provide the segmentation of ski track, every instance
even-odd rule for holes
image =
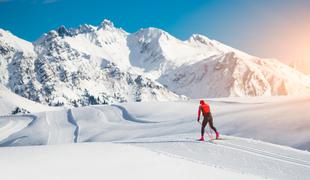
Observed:
[[[196,141],[198,142],[194,142],[188,138],[189,139],[183,140],[162,140],[156,141],[158,140],[145,142],[143,141],[117,141],[114,143],[137,144],[144,144],[148,143],[152,144],[155,143],[159,144],[164,143],[198,143],[206,145],[205,143],[211,144],[214,145],[219,145],[225,147],[223,148],[228,148],[249,153],[254,155],[272,159],[287,163],[290,163],[296,165],[302,166],[309,169],[310,171],[310,162],[299,159],[296,158],[274,153],[269,152],[259,149],[252,148],[230,143],[224,142],[218,142],[221,141],[228,141],[226,140],[216,140],[217,142],[212,141],[214,140],[210,140],[202,142]],[[147,139],[148,138],[144,139],[147,140]]]
[[[164,151],[153,149],[142,146],[137,146],[140,147],[141,147],[148,151],[153,152],[167,156],[173,158],[180,159],[204,165],[212,167],[219,168],[221,169],[230,171],[240,173],[240,172],[234,170],[234,169],[218,166],[206,161],[203,161],[188,157],[171,153]],[[139,142],[113,142],[115,143],[126,144],[131,144],[129,145],[135,144],[139,144]],[[248,173],[242,172],[242,174],[250,174]],[[174,142],[180,142],[178,141],[171,141]],[[190,141],[183,141],[186,142],[192,142]],[[155,142],[153,143],[157,143],[159,142]],[[132,145],[135,146],[137,145]],[[167,142],[166,140],[165,142]],[[151,141],[150,143],[152,143]],[[160,143],[162,143],[161,141]],[[199,143],[198,141],[197,143]]]
[[[14,141],[23,138],[32,139],[36,139],[36,134],[32,130],[39,130],[30,128],[44,128],[45,131],[40,132],[43,139],[39,144],[35,143],[29,145],[48,145],[70,143],[74,142],[76,143],[78,139],[79,128],[74,119],[71,113],[71,110],[68,111],[58,111],[57,113],[45,112],[36,116],[34,115],[13,116],[9,118],[15,118],[14,124],[7,116],[6,120],[9,120],[7,124],[0,128],[0,136],[1,146],[5,145],[8,146],[14,146],[16,141]],[[28,130],[25,126],[18,128],[21,124],[25,123],[23,119],[29,117],[33,118],[31,122],[27,124]],[[3,134],[8,134],[5,136],[1,135]],[[27,143],[24,145],[28,145]]]
[[[267,158],[271,158],[276,160],[288,163],[293,163],[291,164],[302,166],[310,169],[310,162],[295,158],[278,154],[273,153],[262,150],[249,147],[241,146],[242,145],[233,144],[225,142],[216,142],[215,144],[238,150],[253,154],[262,156]],[[221,141],[220,139],[219,141]]]
[[[195,141],[191,138],[183,138],[179,139],[175,137],[162,137],[163,139],[159,138],[144,138],[139,140],[116,142],[117,143],[126,143],[146,148],[165,155],[180,157],[183,159],[229,170],[237,172],[244,172],[269,178],[276,179],[307,179],[307,174],[310,175],[310,161],[303,160],[279,153],[279,154],[268,152],[259,148],[251,148],[240,145],[233,141],[225,142],[230,140],[209,141],[203,142]],[[201,149],[198,151],[208,150],[204,153],[208,153],[210,149],[217,150],[222,150],[214,153],[216,154],[226,152],[230,152],[231,154],[235,154],[236,157],[232,157],[231,161],[240,161],[240,167],[235,167],[230,165],[226,166],[224,162],[217,163],[207,158],[199,158],[195,157],[196,146]],[[238,154],[242,154],[244,153],[249,154],[244,158],[238,159]],[[167,144],[171,144],[170,148],[166,150]],[[259,164],[252,164],[254,159]],[[255,172],[257,168],[259,169],[260,173]],[[272,148],[272,145],[265,146]],[[247,159],[247,157],[251,157],[251,159]],[[177,140],[170,140],[173,138]],[[237,154],[233,152],[238,152]]]
[[[45,120],[47,124],[48,130],[48,136],[46,144],[50,144],[52,136],[53,136],[52,133],[53,129],[52,131],[51,124],[51,123],[48,119],[46,111],[45,113]]]
[[[78,142],[79,134],[79,127],[76,121],[73,116],[71,109],[67,109],[69,110],[64,110],[57,112],[59,113],[54,113],[46,112],[45,115],[45,120],[47,124],[48,134],[47,143],[45,144],[54,144],[73,143],[71,142],[76,143]]]

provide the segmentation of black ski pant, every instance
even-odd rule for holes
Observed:
[[[213,118],[211,114],[212,113],[206,113],[208,114],[204,115],[204,118],[202,122],[201,132],[201,136],[204,136],[205,130],[205,128],[207,124],[208,122],[210,127],[213,131],[217,132],[217,129],[214,127],[213,122]]]

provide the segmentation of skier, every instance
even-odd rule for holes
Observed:
[[[204,117],[204,118],[201,125],[202,125],[201,130],[201,139],[200,137],[199,141],[204,141],[205,126],[206,126],[208,122],[210,127],[214,132],[215,130],[216,135],[216,139],[220,138],[219,137],[219,133],[215,127],[213,125],[213,119],[210,110],[210,106],[203,101],[205,100],[200,100],[200,105],[198,111],[198,117],[197,121],[199,122],[200,118],[200,114],[202,113]]]

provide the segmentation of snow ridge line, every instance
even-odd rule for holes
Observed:
[[[27,137],[23,135],[23,136],[18,137],[18,134],[20,134],[22,129],[18,130],[18,131],[12,133],[8,136],[5,138],[1,140],[0,141],[0,147],[5,147],[10,146],[16,142],[17,141],[21,139],[25,138]],[[33,125],[37,120],[38,119],[37,116],[29,114],[25,115],[19,115],[11,116],[11,118],[14,117],[12,118],[19,117],[29,117],[33,119],[23,128],[24,129]],[[4,116],[0,117],[3,118],[3,117]]]
[[[78,142],[79,132],[79,126],[73,116],[72,110],[70,108],[67,112],[67,116],[68,122],[72,124],[75,128],[74,133],[74,143],[77,143]]]
[[[138,119],[132,115],[127,111],[127,109],[122,106],[118,105],[110,105],[117,108],[121,110],[123,118],[123,119],[134,122],[139,123],[158,123],[155,121],[147,121],[139,119]]]
[[[262,150],[251,148],[246,147],[229,143],[216,143],[212,142],[211,144],[224,146],[224,147],[233,149],[246,152],[265,157],[280,161],[297,165],[302,166],[308,168],[310,168],[310,164],[306,161],[301,160],[290,157],[288,157],[281,155],[276,154],[267,152]]]

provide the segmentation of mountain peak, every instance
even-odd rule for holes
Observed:
[[[10,36],[14,36],[11,32],[4,29],[0,28],[0,37]]]
[[[61,26],[56,30],[59,36],[63,37],[66,36],[72,36],[73,35],[71,31],[67,29],[63,24],[62,26]]]
[[[209,45],[212,44],[212,40],[205,36],[200,34],[193,34],[189,39],[190,42],[199,42],[203,44]]]
[[[85,33],[92,32],[96,30],[96,27],[88,24],[82,24],[84,25],[80,25],[78,28],[79,33]]]
[[[107,19],[105,19],[100,23],[99,28],[102,28],[107,30],[115,28],[114,27],[114,23],[111,21]]]
[[[148,27],[150,28],[143,28],[136,32],[135,34],[141,37],[147,38],[150,39],[161,39],[159,38],[164,37],[166,39],[173,39],[174,37],[167,32],[161,29],[152,27]]]
[[[160,29],[154,27],[151,27],[147,28],[143,28],[138,31],[138,33],[143,33],[152,34],[156,34],[160,35],[166,33],[166,32]]]
[[[5,44],[9,46],[14,47],[16,50],[25,52],[26,53],[32,53],[33,51],[33,47],[31,43],[16,36],[10,32],[11,31],[5,30],[0,28],[0,50],[2,45],[3,46]]]

